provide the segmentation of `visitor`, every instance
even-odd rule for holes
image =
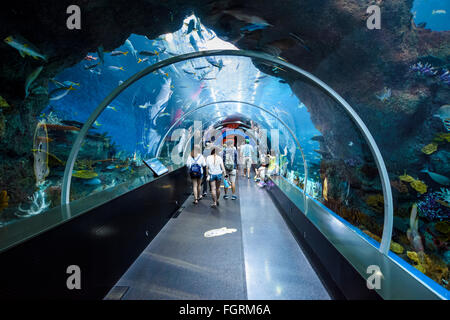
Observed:
[[[211,155],[211,152],[214,147],[211,141],[207,140],[209,141],[206,141],[205,146],[203,153],[203,156],[206,160],[209,155]],[[204,174],[202,179],[203,193],[203,197],[205,197],[207,196],[208,186],[209,184],[207,180],[207,176],[208,175]],[[206,161],[205,163],[204,172],[206,172]],[[210,186],[210,190],[211,192],[211,188]]]
[[[258,169],[255,169],[255,176],[254,180],[256,181],[260,181],[260,180],[264,181],[265,180],[265,176],[267,169],[267,167],[269,162],[268,155],[271,153],[267,152],[267,154],[264,152],[260,152],[260,160],[259,158],[260,165]]]
[[[237,197],[235,194],[236,190],[236,183],[237,169],[238,159],[237,161],[238,156],[236,148],[235,149],[233,140],[227,140],[226,144],[226,148],[224,149],[222,154],[224,166],[226,171],[226,175],[229,177],[229,181],[231,185],[232,190],[232,194],[231,199],[236,201]],[[225,194],[223,198],[228,199],[229,197],[227,193],[227,188],[224,189]]]
[[[253,147],[249,143],[249,139],[245,139],[245,143],[241,148],[241,156],[243,160],[242,162],[243,164],[243,172],[244,176],[247,175],[247,178],[250,179],[250,172],[252,164],[252,160],[254,151]]]
[[[201,193],[201,184],[203,173],[203,169],[206,165],[205,159],[201,153],[201,147],[195,146],[187,160],[187,167],[188,167],[193,186],[194,198],[194,204],[198,204],[198,201],[202,198]]]
[[[220,204],[218,200],[220,196],[220,186],[223,175],[225,171],[224,165],[221,157],[216,154],[218,148],[212,148],[211,155],[207,157],[206,161],[207,179],[210,183],[211,191],[213,202],[211,206],[214,208]]]

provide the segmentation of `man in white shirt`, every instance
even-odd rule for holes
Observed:
[[[250,179],[250,172],[254,150],[252,146],[249,144],[249,140],[247,138],[244,145],[241,148],[241,156],[243,160],[243,164],[244,176],[247,175],[247,178]]]

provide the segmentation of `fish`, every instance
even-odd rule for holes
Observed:
[[[219,62],[216,62],[214,59],[210,57],[206,57],[206,60],[213,66],[218,68],[219,70],[219,71],[224,67],[223,62],[222,60],[219,60]]]
[[[306,42],[296,34],[291,32],[290,34],[289,32],[289,35],[300,43],[303,48],[310,52],[312,51],[306,44]]]
[[[112,170],[116,168],[116,166],[114,165],[110,165],[105,168],[108,170]]]
[[[101,124],[96,120],[94,123],[94,125],[98,127],[102,125],[103,124]]]
[[[134,57],[137,58],[137,52],[134,47],[130,40],[127,39],[125,42],[125,46],[127,47],[129,52],[131,52]]]
[[[91,55],[88,55],[83,59],[89,61],[94,61],[98,59],[98,58]]]
[[[5,43],[19,51],[20,54],[24,59],[27,55],[32,57],[35,59],[41,59],[47,62],[47,57],[39,52],[37,48],[32,45],[31,43],[20,36],[16,35],[11,35],[3,39]]]
[[[163,113],[162,112],[159,116],[159,117],[168,116],[171,114],[167,112]]]
[[[194,49],[195,51],[199,51],[198,45],[197,45],[196,41],[192,35],[190,35],[189,40],[189,41],[191,45]]]
[[[112,51],[110,55],[113,56],[117,56],[122,55],[126,56],[128,53],[128,51],[122,52],[124,51]]]
[[[1,96],[0,97],[0,107],[3,108],[9,108],[10,106],[6,100]]]
[[[426,173],[427,173],[432,180],[442,185],[446,185],[446,186],[450,185],[450,180],[448,177],[432,172],[427,169],[424,169],[420,171]]]
[[[148,51],[144,50],[142,51],[141,52],[140,50],[139,55],[150,56],[155,56],[159,55],[159,52],[156,50],[152,51]]]
[[[111,106],[107,106],[106,109],[110,109],[116,111],[117,113],[117,109],[115,107]]]
[[[195,28],[195,20],[193,19],[191,19],[187,25],[187,29],[186,34],[190,34]]]
[[[171,79],[169,78],[165,80],[163,85],[161,89],[156,98],[156,102],[152,105],[151,114],[151,118],[153,122],[153,123],[156,127],[156,116],[164,110],[163,106],[169,101],[173,93],[171,89]]]
[[[87,185],[97,185],[101,184],[101,180],[97,178],[92,178],[94,179],[91,179],[84,181],[84,184]]]
[[[30,86],[39,75],[43,69],[43,66],[39,66],[32,72],[30,74],[27,78],[25,82],[25,96],[26,98],[29,94],[29,90]]]
[[[149,102],[147,102],[143,105],[139,105],[138,107],[142,109],[146,109],[152,104]]]
[[[348,145],[348,146],[352,147],[354,144],[351,140]]]
[[[268,26],[272,26],[272,25],[262,18],[255,16],[247,14],[240,10],[224,10],[223,13],[230,15],[237,19],[245,22],[251,24],[263,25]]]
[[[447,13],[446,10],[439,9],[437,10],[433,10],[432,13],[433,15],[440,14],[445,14]]]
[[[185,73],[193,75],[197,75],[195,74],[197,73],[189,71],[184,69],[182,69]]]
[[[210,78],[212,77],[206,78],[208,77],[204,77],[199,80],[216,80],[216,78]]]
[[[140,63],[145,62],[149,60],[148,58],[144,58],[144,59],[139,58],[137,63],[139,64]]]
[[[125,71],[123,67],[111,66],[107,67],[111,70],[118,70],[116,71],[120,70]]]
[[[123,84],[124,81],[120,80],[118,82],[119,87],[121,84]]]
[[[80,84],[81,83],[76,83],[72,81],[66,80],[68,81],[65,81],[63,82],[65,86],[72,86],[70,85],[74,86],[78,86],[79,88]]]
[[[199,67],[195,67],[194,69],[197,70],[201,70],[206,68],[210,68],[210,66],[203,66]]]
[[[64,97],[71,91],[76,90],[76,89],[71,86],[67,87],[63,87],[52,90],[49,94],[49,100],[58,100]]]
[[[84,66],[85,70],[89,70],[93,69],[99,65],[101,63],[95,63],[97,64],[90,65],[86,65]]]
[[[100,59],[101,64],[104,64],[104,51],[103,46],[99,46],[97,49],[97,53]]]
[[[288,82],[286,81],[281,79],[280,81],[279,79],[279,83],[285,84]]]
[[[256,24],[249,24],[241,28],[240,29],[241,32],[252,32],[257,30],[261,30],[266,28],[270,25],[264,24],[254,23]]]

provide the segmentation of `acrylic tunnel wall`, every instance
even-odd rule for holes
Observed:
[[[55,93],[47,108],[41,112],[32,143],[32,151],[35,176],[25,183],[35,185],[18,206],[7,208],[7,214],[2,215],[2,228],[56,211],[65,206],[71,207],[71,217],[99,203],[108,201],[155,179],[142,160],[157,157],[172,171],[183,166],[197,131],[201,131],[200,142],[204,142],[204,133],[214,137],[219,149],[224,137],[222,123],[239,123],[255,145],[263,146],[262,152],[271,151],[276,161],[271,173],[282,178],[311,198],[321,203],[383,252],[414,266],[408,272],[427,276],[439,286],[448,288],[447,250],[434,242],[448,235],[448,210],[445,189],[436,201],[425,199],[426,189],[424,182],[405,173],[396,179],[389,179],[381,154],[370,133],[358,116],[343,99],[319,80],[300,69],[278,58],[265,54],[241,51],[222,43],[217,49],[230,49],[234,51],[201,52],[201,48],[186,56],[179,36],[172,34],[165,37],[166,48],[141,57],[129,43],[118,49],[129,52],[118,57],[105,54],[103,68],[83,62],[58,76],[50,85]],[[429,234],[437,249],[431,249],[420,240],[419,233]],[[132,35],[134,46],[150,46],[150,40]],[[432,211],[436,213],[430,224],[427,214]],[[308,216],[308,209],[306,200],[301,209]],[[444,143],[446,137],[441,135],[437,144]],[[205,31],[204,36],[214,38],[214,34]],[[392,200],[391,183],[396,196]],[[403,217],[393,218],[394,211]],[[63,80],[76,76],[76,81]],[[402,198],[407,191],[410,197]]]

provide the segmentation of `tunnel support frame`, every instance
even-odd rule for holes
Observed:
[[[109,104],[121,93],[127,88],[134,83],[145,76],[163,67],[187,60],[210,56],[239,56],[253,58],[273,63],[282,66],[299,74],[302,78],[320,89],[328,96],[341,105],[357,126],[366,141],[375,160],[380,176],[384,199],[384,222],[382,239],[379,250],[384,254],[388,255],[391,241],[393,224],[393,197],[388,173],[380,151],[373,137],[365,124],[354,110],[341,96],[325,83],[310,73],[288,62],[265,53],[242,50],[210,50],[206,51],[199,51],[176,56],[156,63],[136,73],[112,91],[99,105],[91,114],[81,129],[73,145],[67,161],[63,177],[61,203],[63,205],[67,205],[70,201],[70,189],[73,167],[82,143],[88,131],[98,117]]]

